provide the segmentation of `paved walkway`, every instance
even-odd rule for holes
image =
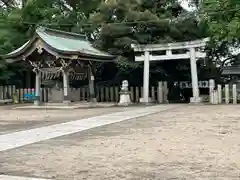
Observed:
[[[158,113],[100,127],[32,144],[19,148],[0,152],[0,174],[4,175],[5,180],[13,180],[13,178],[5,175],[14,176],[21,176],[16,180],[26,180],[21,177],[27,177],[57,180],[79,180],[83,179],[90,180],[108,180],[117,179],[130,180],[134,179],[149,180],[184,180],[240,180],[240,143],[239,139],[240,135],[240,116],[239,105],[219,105],[215,106],[201,105],[181,105],[177,108],[170,105],[158,107]],[[92,114],[92,116],[82,117],[74,119],[69,117],[67,122],[80,119],[84,119],[95,116],[100,116],[104,114]],[[134,111],[141,108],[137,107],[133,109],[125,108],[119,108],[123,111]],[[108,112],[104,109],[105,114],[113,113],[117,112]],[[167,106],[169,110],[162,111]]]
[[[8,134],[0,135],[0,152],[23,146],[34,143],[58,137],[75,133],[101,126],[119,122],[152,114],[159,112],[177,107],[180,105],[173,106],[161,105],[159,106],[155,106],[140,108],[131,111],[119,112],[106,115],[97,116],[89,118],[59,124],[38,128],[17,132]]]
[[[0,175],[0,180],[51,180],[49,179],[42,179],[36,178],[24,177],[14,176]]]

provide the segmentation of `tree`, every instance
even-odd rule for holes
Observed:
[[[157,0],[109,0],[100,4],[97,12],[91,14],[89,20],[91,25],[84,28],[90,34],[89,37],[95,42],[96,46],[117,56],[117,65],[120,69],[120,73],[130,75],[134,75],[133,70],[141,68],[141,66],[134,62],[134,53],[131,48],[131,44],[136,43],[145,44],[173,42],[191,40],[202,38],[204,34],[197,21],[195,15],[187,12],[179,5],[178,1],[172,0],[167,1]],[[175,68],[171,64],[175,64],[176,68],[179,67],[179,63],[171,63],[165,62],[151,67],[151,74],[157,73],[158,77],[165,76],[170,76],[169,73],[174,73],[170,70]],[[179,77],[179,72],[183,70],[186,71],[186,68],[179,68],[175,70],[175,77]],[[139,79],[139,74],[135,77]],[[184,64],[184,61],[179,62]]]
[[[232,62],[236,61],[239,53],[238,49],[240,44],[240,11],[239,7],[240,3],[238,0],[202,0],[201,8],[199,12],[200,16],[200,19],[202,23],[206,24],[211,41],[208,46],[209,61],[213,61],[214,65],[211,67],[218,65],[220,70],[225,66]]]
[[[134,54],[130,46],[133,43],[139,43],[143,44],[152,43],[160,43],[180,41],[191,40],[202,38],[205,30],[201,24],[197,21],[194,13],[186,12],[179,4],[177,0],[107,0],[103,2],[100,0],[22,0],[22,6],[16,5],[17,0],[12,0],[10,5],[5,3],[0,9],[0,54],[4,54],[13,50],[21,46],[26,41],[31,38],[37,26],[42,25],[49,27],[68,31],[81,32],[87,33],[89,39],[99,48],[117,56],[117,66],[120,74],[130,75],[135,76],[135,79],[139,79],[139,75],[142,70],[140,64],[133,62]],[[157,77],[172,75],[173,63],[164,62],[155,66],[151,66],[151,74]],[[176,70],[175,77],[179,77],[179,71],[185,78],[187,69],[188,61],[179,63],[175,63]],[[103,69],[101,65],[98,65],[99,69]]]
[[[75,30],[76,31],[83,31],[79,28],[79,24],[86,20],[88,16],[96,7],[97,2],[100,2],[100,0],[90,0],[86,1],[84,0],[80,1],[72,0],[22,0],[22,3],[19,4],[20,0],[1,0],[0,3],[0,55],[8,53],[18,48],[28,40],[31,38],[37,26],[41,25],[53,28],[58,29],[69,31]],[[2,68],[0,74],[0,79],[9,79],[7,75],[14,75],[14,73],[7,73],[6,68]],[[17,72],[20,68],[9,68]],[[2,66],[4,63],[2,60],[1,62]]]
[[[213,39],[217,41],[228,41],[226,42],[233,44],[231,45],[239,44],[240,34],[240,1],[236,0],[205,0],[203,1],[202,12],[202,17],[207,23]]]

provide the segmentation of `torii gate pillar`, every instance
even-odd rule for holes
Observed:
[[[143,103],[144,103],[148,104],[149,102],[149,75],[150,63],[149,58],[150,54],[149,51],[145,51],[144,54],[144,67],[143,82]]]
[[[192,85],[192,89],[193,97],[190,98],[190,103],[197,103],[201,102],[201,100],[199,96],[198,78],[197,68],[197,64],[196,61],[197,61],[196,57],[196,53],[195,48],[190,48],[190,59],[191,73]]]

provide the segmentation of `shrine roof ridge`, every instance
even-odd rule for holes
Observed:
[[[108,53],[100,50],[94,47],[91,42],[87,40],[87,36],[81,34],[52,29],[45,27],[40,26],[35,30],[35,34],[32,39],[27,41],[27,42],[17,49],[3,56],[1,56],[10,63],[13,62],[21,60],[19,59],[25,60],[29,56],[37,49],[40,54],[43,49],[49,53],[59,58],[76,59],[88,60],[97,61],[114,61],[115,56]]]
[[[80,38],[82,40],[87,40],[87,38],[85,34],[83,34],[71,32],[64,31],[56,29],[52,29],[47,27],[40,26],[35,30],[37,34],[45,32],[46,33],[53,33],[55,35],[59,34],[60,35],[64,35],[76,37]]]

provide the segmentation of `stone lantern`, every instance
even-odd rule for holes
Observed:
[[[125,81],[122,81],[122,85],[120,93],[120,100],[118,104],[118,105],[125,106],[129,106],[127,105],[132,104],[130,96],[130,92],[128,88],[129,85],[127,80],[123,80]]]

